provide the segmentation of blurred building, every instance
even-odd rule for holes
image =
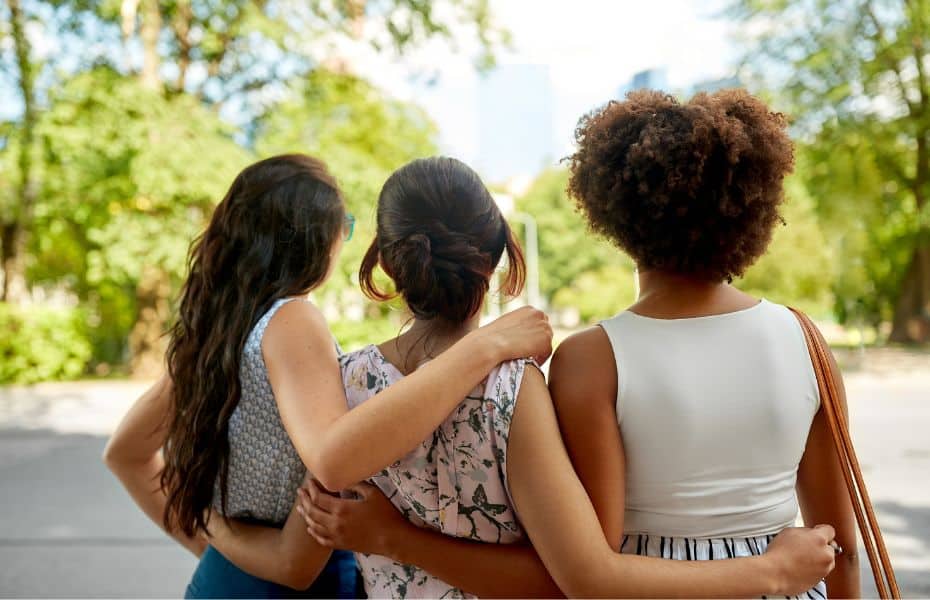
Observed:
[[[743,82],[736,76],[705,80],[695,83],[692,87],[689,96],[701,92],[712,93],[724,89],[739,87],[743,87]]]
[[[631,80],[618,88],[617,97],[622,99],[628,92],[641,89],[647,89],[658,90],[668,92],[668,83],[667,70],[663,67],[648,69],[635,73]]]
[[[517,177],[534,175],[554,161],[557,154],[553,124],[555,96],[550,78],[549,67],[545,65],[518,64],[499,66],[478,81],[478,155],[475,161],[476,168],[488,182],[503,182]]]

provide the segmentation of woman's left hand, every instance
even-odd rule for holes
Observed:
[[[314,480],[306,482],[299,490],[297,511],[305,518],[308,533],[323,547],[346,549],[366,554],[391,555],[393,547],[409,527],[413,527],[383,494],[378,488],[367,483],[359,483],[345,490],[355,494],[357,499],[341,498],[330,494]]]

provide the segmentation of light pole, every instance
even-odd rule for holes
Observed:
[[[541,295],[540,291],[539,264],[538,233],[537,223],[535,219],[531,214],[520,212],[514,212],[512,216],[515,219],[520,221],[524,226],[526,241],[527,279],[527,303],[540,309]]]

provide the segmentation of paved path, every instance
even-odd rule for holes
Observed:
[[[143,384],[129,382],[92,382],[0,389],[0,534],[0,597],[178,597],[181,593],[196,562],[184,550],[168,541],[153,524],[147,522],[99,460],[106,437]],[[904,591],[909,597],[930,597],[930,372],[900,375],[854,374],[847,379],[851,404],[853,433]]]

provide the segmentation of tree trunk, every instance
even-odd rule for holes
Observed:
[[[354,39],[359,40],[363,37],[364,33],[365,19],[367,0],[349,0],[348,5],[348,13],[350,21],[350,26],[351,34]]]
[[[17,302],[26,296],[27,289],[24,276],[21,259],[23,246],[22,241],[23,236],[18,222],[3,223],[0,229],[0,265],[2,265],[2,284],[0,284],[0,301],[11,302]]]
[[[3,272],[3,280],[0,286],[0,301],[20,301],[27,292],[24,275],[23,256],[31,223],[36,193],[33,178],[33,153],[36,113],[34,82],[35,75],[31,61],[31,47],[25,32],[25,19],[20,0],[7,0],[16,62],[19,73],[19,89],[22,99],[24,110],[20,133],[19,155],[17,161],[20,178],[16,192],[17,204],[3,220],[0,230],[0,261]]]
[[[915,248],[901,284],[899,296],[895,306],[892,328],[889,341],[899,343],[919,344],[930,342],[930,240],[923,239]]]
[[[129,335],[130,357],[131,370],[134,376],[145,377],[152,377],[161,373],[164,367],[164,357],[167,345],[165,334],[170,313],[169,301],[171,290],[169,277],[161,268],[146,265],[136,289],[137,319]]]
[[[143,47],[143,65],[141,73],[141,80],[144,86],[156,90],[161,89],[160,58],[158,51],[158,39],[161,31],[162,21],[158,0],[140,0],[141,17],[140,34]]]
[[[176,91],[183,92],[186,85],[186,78],[191,62],[191,58],[192,44],[190,38],[190,31],[193,14],[189,0],[180,0],[177,2],[176,13],[173,23],[173,27],[179,50],[178,61],[178,74],[175,84]]]

